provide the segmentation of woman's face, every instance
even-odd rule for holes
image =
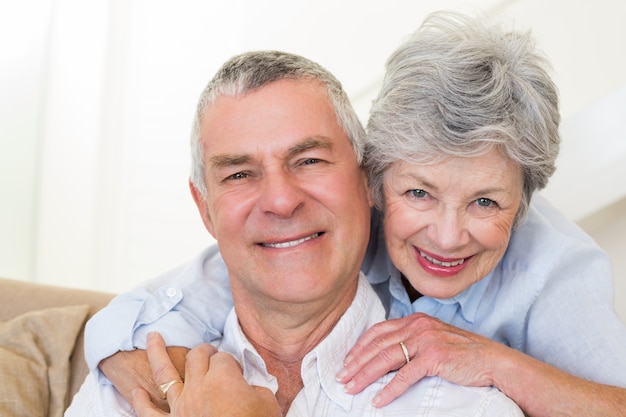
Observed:
[[[504,157],[495,149],[483,156],[473,157],[451,157],[435,164],[416,164],[400,161],[395,163],[385,172],[384,189],[386,206],[384,224],[386,243],[391,260],[420,294],[436,298],[449,298],[455,296],[491,272],[504,254],[508,244],[514,219],[522,199],[523,179],[521,169],[510,160]]]

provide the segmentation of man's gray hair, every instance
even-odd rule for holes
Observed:
[[[278,80],[289,79],[298,81],[303,80],[314,80],[320,82],[326,89],[330,102],[334,109],[337,120],[351,141],[358,163],[362,163],[364,151],[364,130],[341,84],[330,72],[320,65],[299,55],[278,51],[254,51],[235,56],[223,64],[201,94],[192,127],[191,140],[192,165],[190,178],[192,183],[206,199],[204,156],[200,126],[203,115],[208,107],[212,104],[221,96],[240,96]]]

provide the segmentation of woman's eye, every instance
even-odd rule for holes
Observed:
[[[428,196],[428,194],[426,191],[419,189],[415,189],[413,190],[409,190],[408,193],[411,197],[418,198],[424,198]]]
[[[478,198],[480,199],[476,200],[476,204],[481,207],[494,207],[497,205],[496,202],[490,199],[486,198]]]

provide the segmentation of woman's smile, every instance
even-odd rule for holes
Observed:
[[[426,272],[440,277],[444,277],[456,275],[460,272],[468,265],[467,261],[472,257],[456,259],[448,259],[444,260],[440,258],[439,259],[432,255],[427,253],[419,248],[415,248],[416,258],[418,262]]]

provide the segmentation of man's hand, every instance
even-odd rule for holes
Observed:
[[[143,388],[149,395],[153,403],[164,411],[168,411],[168,404],[162,397],[160,390],[154,380],[146,352],[145,350],[137,350],[133,351],[121,351],[101,361],[99,365],[100,370],[109,378],[115,387],[129,403],[133,403],[132,391],[139,387]],[[185,361],[186,356],[189,349],[182,347],[167,347],[167,353],[172,363],[179,374],[179,378],[184,379]]]
[[[170,407],[171,413],[167,414],[157,408],[151,403],[147,392],[142,389],[135,389],[133,405],[139,417],[159,417],[168,415],[179,417],[210,417],[214,416],[249,417],[280,417],[281,413],[277,400],[269,389],[250,385],[244,380],[238,363],[229,353],[213,353],[214,349],[207,343],[191,350],[187,356],[185,383],[173,383],[167,391],[167,401]],[[151,334],[148,340],[148,358],[154,374],[154,380],[161,384],[179,380],[179,375],[168,357],[163,340],[158,334]]]
[[[487,362],[498,351],[509,348],[476,334],[452,326],[424,314],[418,313],[401,319],[389,320],[375,325],[366,332],[348,354],[345,361],[345,367],[338,375],[338,380],[346,385],[346,390],[350,393],[357,393],[388,372],[400,369],[389,384],[374,398],[374,403],[378,408],[386,405],[403,393],[414,383],[426,376],[438,376],[455,383],[467,386],[489,386],[495,384],[490,370],[496,364]],[[407,363],[400,341],[405,344],[411,361]]]

